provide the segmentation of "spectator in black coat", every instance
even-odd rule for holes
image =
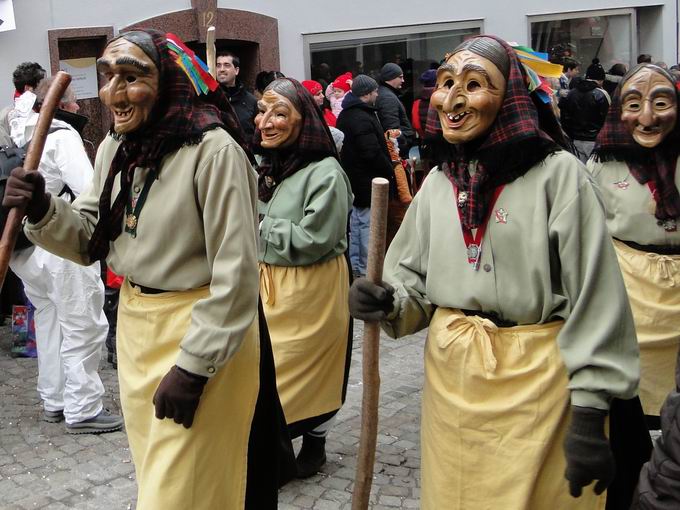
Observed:
[[[611,100],[608,94],[602,87],[606,73],[596,57],[587,69],[586,78],[575,83],[566,98],[560,100],[559,104],[562,127],[572,140],[577,151],[577,156],[585,163],[593,150],[596,138],[605,120]]]
[[[404,106],[400,100],[398,94],[404,82],[404,75],[400,66],[394,63],[387,63],[381,68],[380,75],[381,82],[378,91],[378,98],[376,102],[376,107],[378,112],[378,116],[384,130],[394,129],[398,129],[402,132],[398,139],[400,155],[401,159],[407,159],[409,151],[415,140],[415,134]]]
[[[257,100],[251,93],[246,90],[244,85],[238,78],[240,70],[240,58],[231,52],[220,52],[216,58],[216,78],[224,91],[231,105],[234,109],[244,133],[246,142],[250,145],[255,130],[254,123],[254,119],[258,112],[257,104]]]
[[[375,103],[379,95],[377,82],[366,75],[358,75],[353,80],[351,92],[346,95],[342,104],[343,109],[338,118],[336,127],[343,132],[345,136],[341,154],[341,163],[349,178],[354,196],[353,208],[350,217],[350,244],[349,251],[353,272],[358,275],[365,275],[367,257],[370,214],[371,182],[374,177],[388,178],[393,188],[394,176],[391,161],[384,136],[384,130],[378,118]]]

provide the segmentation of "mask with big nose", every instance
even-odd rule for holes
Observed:
[[[102,56],[97,62],[97,69],[104,79],[105,83],[99,91],[100,100],[109,108],[113,116],[114,131],[119,134],[134,132],[141,128],[148,123],[159,94],[159,72],[156,63],[136,44],[123,37],[111,41],[105,49]]]
[[[431,105],[437,110],[442,128],[444,138],[451,144],[460,144],[470,142],[483,136],[491,129],[504,100],[507,80],[503,71],[491,60],[468,49],[462,49],[453,53],[438,69],[436,87],[431,98]],[[498,46],[499,58],[507,58],[505,51],[496,41],[488,39],[488,45]]]
[[[633,71],[621,86],[621,119],[636,143],[645,148],[652,148],[658,146],[674,128],[677,120],[678,107],[676,90],[674,84],[661,69],[654,66],[645,66]]]

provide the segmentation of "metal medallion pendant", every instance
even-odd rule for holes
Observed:
[[[468,262],[473,266],[475,270],[478,268],[480,260],[481,251],[479,245],[475,244],[470,244],[467,248],[467,252]]]
[[[463,207],[466,203],[468,199],[468,193],[465,191],[460,191],[457,197],[457,201],[458,207]]]
[[[126,217],[125,226],[126,224],[126,229],[130,231],[134,231],[136,229],[137,223],[137,217],[133,214],[127,214]]]
[[[668,219],[662,221],[662,226],[666,232],[676,232],[677,230],[677,224],[676,219]]]

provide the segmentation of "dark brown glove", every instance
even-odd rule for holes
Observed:
[[[582,488],[597,480],[593,490],[597,494],[601,494],[613,481],[615,474],[615,461],[609,445],[609,441],[605,434],[604,427],[607,412],[603,410],[576,406],[572,406],[572,420],[565,439],[564,450],[567,463],[565,476],[569,483],[570,494],[575,498],[581,496]]]
[[[357,319],[375,322],[383,320],[394,310],[394,288],[390,285],[384,282],[380,285],[375,285],[365,278],[358,278],[353,283],[349,292],[349,307],[351,315]]]
[[[157,419],[172,418],[177,424],[181,424],[187,429],[191,427],[203,390],[209,378],[191,373],[175,365],[169,371],[162,379],[153,397],[153,403],[155,407],[155,415]]]
[[[50,194],[45,191],[45,182],[43,176],[37,171],[28,171],[21,167],[13,169],[6,183],[5,191],[2,205],[6,207],[25,207],[25,213],[31,223],[37,223],[43,219],[49,208],[50,202]]]

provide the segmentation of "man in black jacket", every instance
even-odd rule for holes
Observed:
[[[576,82],[570,90],[566,98],[560,99],[559,106],[561,113],[561,121],[563,129],[573,141],[579,158],[585,163],[589,157],[594,147],[596,138],[604,123],[611,101],[608,94],[602,87],[605,77],[605,72],[598,59],[593,59],[592,65],[588,67],[585,79]]]
[[[381,69],[380,74],[380,78],[381,82],[378,91],[378,97],[376,104],[379,119],[384,130],[394,129],[398,129],[402,132],[398,139],[399,149],[400,155],[402,159],[407,159],[409,150],[414,141],[415,134],[409,119],[405,108],[399,98],[398,93],[404,82],[404,78],[403,71],[399,65],[390,62],[385,64]]]
[[[353,80],[351,90],[345,97],[342,104],[343,109],[338,118],[336,127],[342,131],[345,136],[341,154],[341,163],[349,178],[354,196],[353,208],[350,217],[350,259],[354,273],[363,276],[366,272],[370,215],[371,182],[374,177],[385,177],[393,184],[394,179],[391,161],[384,136],[384,130],[378,118],[375,105],[379,95],[377,81],[365,75],[358,75]]]
[[[245,134],[245,140],[249,145],[252,140],[254,132],[254,119],[258,112],[256,98],[249,92],[245,88],[238,78],[240,70],[240,61],[239,57],[230,52],[219,52],[216,58],[216,79],[221,85],[237,115],[240,124]]]

